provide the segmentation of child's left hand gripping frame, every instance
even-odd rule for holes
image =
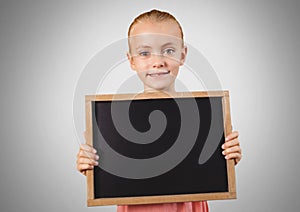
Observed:
[[[199,180],[193,178],[193,176],[188,177],[185,179],[194,179],[194,184],[184,189],[185,183],[178,185],[179,180],[170,178],[166,181],[166,176],[162,177],[163,181],[159,183],[159,177],[155,177],[144,179],[120,179],[123,177],[116,177],[110,174],[98,167],[87,171],[87,206],[115,205],[129,205],[180,202],[184,202],[208,200],[236,199],[235,164],[233,159],[229,160],[225,160],[222,154],[221,146],[225,141],[225,137],[232,132],[231,118],[230,114],[229,91],[202,91],[200,92],[178,92],[170,97],[170,95],[163,93],[122,94],[110,95],[111,94],[99,95],[87,95],[85,99],[86,115],[86,134],[87,144],[95,147],[98,142],[93,133],[93,129],[95,129],[95,108],[93,105],[96,103],[105,103],[115,101],[144,101],[147,105],[151,100],[162,101],[174,98],[179,99],[187,99],[194,98],[200,101],[199,105],[208,100],[218,99],[220,108],[219,117],[222,122],[223,132],[223,136],[212,156],[203,166],[202,164],[203,169],[195,170],[191,165],[190,170],[185,173],[191,175],[200,176]],[[157,186],[165,184],[165,182],[173,182],[170,187],[178,187],[178,190],[171,189],[165,192],[160,190],[164,186]],[[147,186],[152,187],[156,185],[157,187],[153,190],[157,191],[155,195],[151,192],[147,193]],[[218,184],[219,187],[204,188],[202,182],[206,184]],[[128,192],[124,189],[129,183],[133,183]],[[101,192],[102,188],[110,191],[102,196]],[[177,178],[185,178],[185,175],[179,174]],[[139,195],[139,189],[144,191],[143,195]],[[122,190],[123,187],[122,195],[118,195],[118,190]],[[189,169],[189,165],[185,165],[185,170]],[[176,174],[169,174],[174,178],[176,178]],[[199,109],[199,114],[206,112]],[[119,183],[124,181],[125,187]],[[136,181],[143,182],[141,185],[135,182]],[[102,150],[100,150],[100,163],[101,159]],[[206,144],[202,144],[202,149],[204,149]],[[110,185],[108,189],[103,187]],[[133,186],[137,187],[130,191]],[[192,188],[198,187],[197,191]],[[101,179],[98,177],[100,172]],[[182,190],[180,192],[179,186]],[[199,154],[196,156],[199,158]],[[181,173],[181,171],[175,173]]]

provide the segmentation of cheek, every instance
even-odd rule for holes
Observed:
[[[173,76],[177,77],[179,70],[177,67],[175,70],[174,68],[171,72],[171,73]]]
[[[135,69],[137,72],[141,72],[147,70],[148,66],[149,66],[147,61],[139,61],[135,63]]]
[[[169,68],[173,75],[177,76],[177,75],[179,71],[180,65],[181,65],[180,61],[177,61],[173,60],[169,62]]]

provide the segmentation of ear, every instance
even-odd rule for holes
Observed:
[[[133,58],[129,52],[127,52],[127,57],[130,64],[130,66],[132,70],[136,71],[136,68]]]
[[[184,46],[182,49],[180,62],[180,66],[182,66],[184,63],[186,58],[187,52],[187,46]]]

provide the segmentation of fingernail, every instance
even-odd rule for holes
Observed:
[[[98,162],[96,161],[95,160],[95,165],[98,166]]]
[[[225,141],[228,141],[230,139],[227,137],[226,136]]]
[[[221,148],[224,149],[225,149],[225,145],[223,144]]]
[[[225,151],[222,151],[222,154],[225,155]]]
[[[98,151],[95,149],[93,149],[93,153],[96,153]]]
[[[228,159],[228,156],[225,156],[225,159]]]
[[[98,154],[97,156],[96,154],[96,160],[100,159],[99,158]]]

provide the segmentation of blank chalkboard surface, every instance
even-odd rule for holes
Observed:
[[[86,107],[87,139],[89,144],[94,146],[100,156],[99,166],[88,172],[88,206],[120,204],[144,204],[170,202],[178,202],[236,198],[234,168],[234,162],[225,160],[222,154],[221,146],[224,142],[225,137],[231,130],[229,103],[229,91],[215,91],[209,92],[177,93],[171,96],[163,93],[106,95],[86,96]]]

